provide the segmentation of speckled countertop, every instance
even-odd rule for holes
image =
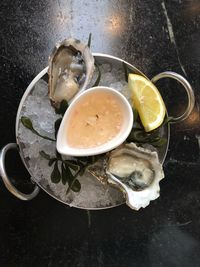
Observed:
[[[165,70],[173,70],[185,76],[193,86],[197,103],[190,117],[184,122],[171,126],[171,136],[169,150],[164,166],[166,177],[161,183],[161,197],[139,212],[134,212],[124,205],[113,209],[102,211],[86,211],[68,207],[49,197],[46,193],[42,192],[33,200],[29,202],[20,201],[9,193],[0,179],[0,267],[46,266],[50,267],[71,266],[100,266],[126,267],[133,266],[200,266],[200,121],[199,117],[200,77],[200,0],[106,0],[86,1],[50,0],[36,1],[8,0],[0,2],[0,82],[1,86],[0,109],[0,148],[10,142],[15,142],[15,118],[19,102],[26,88],[34,76],[46,66],[49,53],[57,41],[73,36],[87,41],[88,33],[92,33],[92,51],[106,53],[123,58],[142,70],[149,78]],[[166,80],[158,83],[165,100],[170,114],[179,115],[185,107],[186,95],[177,83]],[[19,186],[25,186],[29,190],[28,176],[17,155],[9,155],[8,164],[9,173]]]

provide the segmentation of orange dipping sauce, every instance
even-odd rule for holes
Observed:
[[[119,100],[116,96],[109,92],[101,91],[103,92],[92,92],[88,94],[81,98],[79,102],[77,102],[75,106],[69,115],[69,121],[67,129],[67,141],[70,146],[76,148],[89,148],[96,147],[102,145],[106,143],[115,137],[120,131],[122,126],[123,120],[123,109],[122,105]]]

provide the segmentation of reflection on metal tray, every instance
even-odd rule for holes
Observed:
[[[37,185],[31,195],[23,194],[13,187],[6,173],[4,163],[6,153],[8,149],[16,147],[16,144],[9,144],[1,151],[1,175],[7,188],[17,197],[24,200],[29,200],[37,195],[39,187],[49,194],[51,196],[65,204],[75,207],[85,209],[102,209],[111,208],[119,205],[125,203],[125,199],[122,192],[114,186],[110,185],[104,185],[94,178],[89,172],[78,178],[81,184],[81,191],[77,193],[70,191],[67,195],[66,192],[67,187],[60,183],[58,184],[53,184],[50,179],[51,169],[48,165],[48,162],[39,155],[39,150],[47,149],[47,153],[55,153],[55,142],[50,147],[47,140],[40,139],[30,132],[29,134],[26,128],[24,130],[19,118],[25,114],[35,114],[36,121],[33,122],[37,124],[38,115],[42,119],[43,123],[48,123],[48,119],[46,120],[47,113],[46,115],[44,108],[48,106],[48,116],[52,117],[52,125],[47,125],[52,133],[53,135],[53,128],[54,121],[58,118],[50,104],[47,91],[45,93],[45,86],[47,87],[48,76],[47,75],[47,67],[44,70],[40,72],[30,84],[24,94],[19,106],[16,121],[16,137],[20,152],[21,157],[23,162],[30,174],[33,180]],[[132,65],[118,58],[109,55],[94,53],[95,60],[99,66],[104,66],[110,69],[109,73],[117,70],[119,75],[118,79],[124,75],[124,64],[134,73],[142,75],[146,77],[144,74]],[[175,79],[182,83],[188,94],[189,102],[186,112],[178,118],[174,119],[174,123],[176,121],[182,120],[189,115],[194,105],[194,97],[192,89],[186,80],[180,75],[170,72],[165,72],[156,76],[151,80],[154,82],[161,78],[170,77]],[[163,163],[167,153],[170,135],[169,124],[164,124],[160,130],[160,136],[168,140],[165,144],[157,149],[160,162]],[[30,144],[27,148],[27,138],[34,138],[32,148]],[[108,78],[104,77],[103,81],[105,86],[111,86],[107,82],[111,83]],[[44,91],[39,91],[41,87],[41,83]],[[116,83],[120,80],[112,81],[112,83]],[[41,121],[39,126],[42,130]],[[39,101],[41,97],[43,101]],[[30,102],[32,106],[30,107]]]

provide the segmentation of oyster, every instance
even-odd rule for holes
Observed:
[[[57,44],[49,58],[49,68],[48,72],[49,76],[49,96],[54,106],[58,107],[61,101],[64,100],[70,101],[78,92],[82,92],[86,87],[90,81],[92,77],[94,69],[94,59],[87,45],[83,43],[79,40],[71,38],[72,39],[66,39],[60,43]]]
[[[159,197],[159,193],[160,189],[159,184],[160,180],[164,178],[164,174],[162,166],[159,162],[158,156],[157,152],[153,152],[149,150],[139,147],[133,143],[129,143],[131,144],[126,144],[114,150],[110,154],[106,171],[111,181],[117,183],[126,194],[126,203],[132,208],[137,210],[148,205],[150,201],[155,199]]]

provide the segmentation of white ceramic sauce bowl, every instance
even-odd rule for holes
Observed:
[[[60,126],[57,137],[57,144],[56,142],[57,151],[61,154],[71,156],[88,156],[100,154],[107,152],[117,147],[125,141],[129,134],[132,128],[133,124],[133,114],[132,107],[124,96],[119,92],[114,89],[107,87],[101,86],[97,86],[99,87],[94,87],[83,92],[79,95],[73,100],[65,113]],[[90,148],[78,148],[70,146],[67,141],[67,130],[69,126],[70,128],[69,122],[69,118],[71,113],[81,99],[83,97],[89,94],[100,91],[102,92],[103,90],[112,94],[117,98],[122,108],[123,114],[123,120],[121,128],[118,134],[112,139],[101,145]]]

